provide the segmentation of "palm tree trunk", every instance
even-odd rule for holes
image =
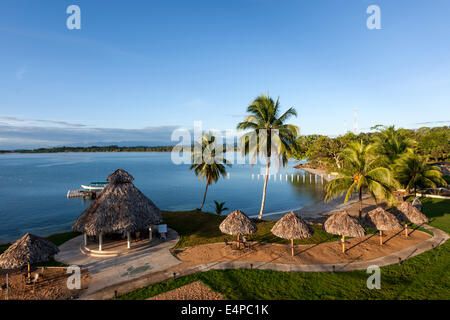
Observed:
[[[266,193],[268,178],[269,171],[270,165],[270,160],[268,160],[266,168],[266,171],[264,184],[262,200],[261,208],[258,217],[258,219],[262,219],[263,212],[265,204]]]
[[[359,204],[360,202],[359,211],[359,220],[363,219],[362,218],[362,190],[360,187],[359,192]]]
[[[205,192],[204,193],[203,200],[201,206],[197,209],[200,210],[203,208],[206,198],[207,192],[207,191],[209,184],[210,183],[206,182]]]

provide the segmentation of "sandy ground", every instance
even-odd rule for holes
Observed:
[[[209,244],[186,248],[182,251],[177,253],[176,257],[184,262],[176,268],[178,268],[214,262],[237,261],[247,261],[281,263],[290,264],[323,264],[353,262],[360,261],[369,260],[390,254],[418,243],[430,238],[430,235],[421,231],[415,230],[411,232],[409,237],[405,237],[403,231],[401,230],[395,232],[385,232],[383,237],[384,245],[379,245],[379,234],[369,235],[363,238],[346,239],[346,243],[347,253],[342,253],[340,242],[330,242],[313,245],[306,245],[296,246],[295,250],[295,254],[292,258],[289,245],[273,244],[252,243],[250,249],[240,250],[236,250],[222,243]]]
[[[146,300],[223,300],[223,296],[213,291],[208,287],[200,281],[197,281],[192,283],[170,291],[160,294]]]
[[[43,269],[39,268],[34,272],[40,272],[40,280],[34,285],[27,285],[23,276],[24,272],[22,271],[12,271],[2,270],[0,273],[0,288],[6,285],[6,272],[9,276],[9,300],[60,300],[73,299],[79,296],[87,287],[90,280],[90,276],[86,269],[83,269],[81,275],[81,290],[69,290],[67,287],[67,280],[70,275],[66,273],[67,268],[47,268]],[[0,290],[0,300],[6,299],[6,290]]]

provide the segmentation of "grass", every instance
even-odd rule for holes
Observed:
[[[180,234],[180,240],[174,248],[180,248],[224,241],[223,239],[232,240],[236,237],[229,235],[225,235],[219,231],[219,224],[227,217],[210,213],[195,211],[182,211],[178,212],[163,212],[163,220]],[[275,222],[271,221],[256,221],[258,231],[254,234],[247,236],[248,241],[254,241],[272,243],[288,244],[289,240],[279,238],[273,235],[270,231]],[[315,225],[311,227],[314,231],[313,237],[307,239],[295,240],[294,243],[299,244],[314,244],[337,240],[341,237],[326,233],[321,227]]]
[[[179,287],[194,281],[200,280],[214,290],[223,294],[226,299],[446,299],[450,299],[450,245],[448,241],[446,244],[405,261],[400,265],[392,265],[381,268],[381,290],[369,290],[366,286],[366,282],[369,275],[364,271],[356,271],[341,273],[316,273],[282,272],[266,270],[214,270],[173,279],[136,290],[118,298],[121,299],[144,299]],[[422,201],[424,213],[431,219],[430,224],[445,231],[450,233],[450,200],[426,198]]]

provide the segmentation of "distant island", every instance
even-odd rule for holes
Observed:
[[[83,152],[171,152],[175,146],[138,146],[130,147],[114,145],[108,146],[100,146],[78,147],[65,147],[67,146],[48,148],[25,149],[7,150],[0,150],[0,154],[15,153],[60,153]],[[230,147],[230,149],[237,150],[237,147]],[[223,149],[227,150],[226,145]]]
[[[114,145],[109,146],[100,146],[78,147],[65,147],[67,146],[48,148],[27,149],[7,150],[0,150],[0,153],[57,153],[80,152],[170,152],[175,146],[156,146],[152,147],[146,146],[141,146],[129,147]]]

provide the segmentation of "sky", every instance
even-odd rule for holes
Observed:
[[[133,144],[164,145],[177,143],[170,141],[171,133],[178,127],[191,129],[196,121],[202,121],[203,129],[233,130],[244,117],[247,105],[259,94],[268,93],[275,98],[279,97],[283,109],[295,107],[299,115],[290,122],[300,127],[301,134],[324,134],[334,136],[353,130],[354,112],[356,107],[359,131],[368,131],[370,127],[381,124],[407,128],[450,124],[450,0],[398,0],[394,1],[374,0],[304,0],[162,0],[158,1],[54,0],[1,0],[0,8],[0,149],[10,149],[117,142]],[[81,30],[68,30],[66,8],[71,5],[78,5],[81,11]],[[381,29],[369,30],[366,25],[368,6],[376,4],[380,7]]]

